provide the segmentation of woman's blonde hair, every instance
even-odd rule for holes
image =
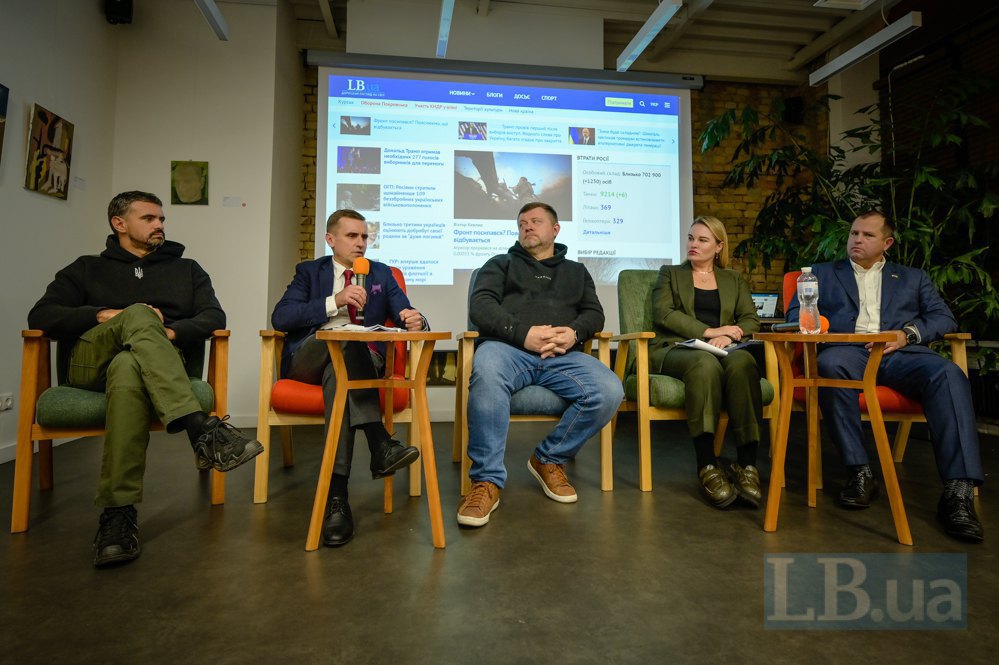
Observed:
[[[707,227],[716,240],[722,244],[720,252],[716,254],[715,263],[722,268],[727,268],[729,263],[729,254],[727,233],[724,225],[718,218],[711,216],[699,216],[693,221],[692,225],[701,224]]]

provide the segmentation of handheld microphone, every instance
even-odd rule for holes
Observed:
[[[366,278],[370,271],[370,261],[364,257],[359,257],[354,260],[352,268],[355,276],[357,285],[366,290]],[[364,317],[364,308],[363,305],[357,309],[357,319],[363,323]]]
[[[776,323],[771,326],[771,332],[797,332],[800,328],[800,323],[796,321],[794,322]],[[819,316],[820,328],[820,333],[824,333],[828,332],[829,326],[829,320],[824,316]]]

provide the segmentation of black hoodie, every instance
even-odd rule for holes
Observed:
[[[566,259],[567,246],[559,243],[554,244],[555,255],[539,262],[517,242],[504,254],[493,257],[478,271],[469,304],[471,321],[479,330],[483,338],[500,340],[522,349],[530,327],[537,325],[568,326],[576,331],[578,340],[577,349],[604,326],[604,315],[591,276],[581,263]]]
[[[185,246],[169,240],[154,251],[141,258],[121,248],[116,235],[108,235],[105,251],[98,256],[82,256],[56,274],[45,293],[28,314],[28,327],[44,330],[52,338],[72,341],[97,324],[97,313],[103,309],[123,309],[138,302],[153,306],[162,312],[165,325],[176,332],[175,343],[180,346],[209,337],[213,330],[225,328],[226,317],[215,295],[209,275],[194,260],[182,258]]]

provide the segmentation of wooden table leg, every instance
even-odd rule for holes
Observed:
[[[788,440],[790,419],[793,396],[793,377],[790,364],[789,350],[786,345],[780,344],[775,347],[777,352],[781,385],[781,398],[778,418],[777,433],[775,439],[776,444],[772,463],[764,525],[764,530],[770,532],[776,531],[782,486],[784,482],[784,470]]]
[[[419,417],[420,439],[423,444],[421,452],[426,483],[426,491],[434,548],[445,548],[445,537],[432,434],[426,391],[427,374],[434,347],[434,340],[424,343],[420,353],[420,358],[414,390],[416,412],[413,417]]]
[[[871,354],[865,374],[863,388],[880,463],[898,540],[902,544],[912,546],[913,542],[898,481],[891,449],[889,444],[882,412],[877,396],[875,382],[884,344],[876,344]]]
[[[305,550],[312,551],[318,549],[334,463],[345,410],[348,391],[348,375],[339,342],[326,342],[330,352],[334,374],[337,378],[337,383],[331,419],[324,446],[324,450],[310,522]]]
[[[818,388],[810,384],[806,389],[807,452],[807,505],[814,508],[817,504],[817,493],[820,455],[819,428]],[[816,346],[808,343],[805,347],[805,368],[807,378],[814,379],[818,376],[816,350]]]

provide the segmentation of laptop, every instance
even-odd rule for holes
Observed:
[[[758,292],[751,295],[757,310],[757,314],[760,319],[770,319],[775,318],[778,304],[778,293],[774,292]]]

